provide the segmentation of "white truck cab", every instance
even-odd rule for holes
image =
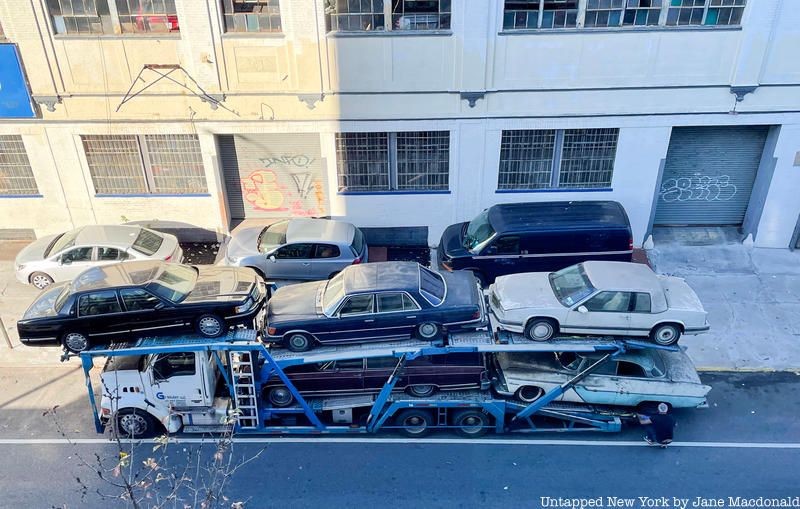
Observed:
[[[155,421],[159,421],[168,432],[175,433],[185,426],[211,426],[224,424],[230,397],[215,398],[220,374],[215,355],[210,352],[186,352],[158,353],[143,355],[109,357],[100,376],[102,384],[101,419],[114,422],[122,435],[145,435],[155,431]]]

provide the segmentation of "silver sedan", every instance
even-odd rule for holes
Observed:
[[[16,277],[20,282],[33,285],[38,288],[44,288],[56,281],[70,280],[88,268],[121,262],[151,259],[178,262],[182,261],[183,253],[175,236],[150,230],[139,226],[113,225],[91,225],[60,234],[42,237],[24,248],[17,256],[15,262]]]

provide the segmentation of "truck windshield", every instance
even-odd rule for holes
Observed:
[[[176,264],[165,264],[165,268],[157,278],[147,287],[152,291],[158,295],[172,302],[179,302],[185,299],[194,287],[197,279],[197,271],[194,267]]]
[[[258,250],[262,253],[266,253],[273,250],[273,249],[286,243],[287,232],[289,223],[289,220],[283,220],[275,223],[263,229],[259,235],[258,240]]]
[[[493,236],[495,232],[489,221],[489,208],[480,214],[468,224],[466,232],[463,241],[463,246],[472,251],[477,247],[483,244]]]
[[[595,290],[585,272],[582,264],[577,264],[549,274],[549,280],[554,293],[559,300],[564,306],[569,307],[594,292]]]
[[[339,303],[345,295],[343,280],[343,274],[341,273],[329,280],[324,291],[322,302],[323,312],[328,316],[332,316],[336,309]]]

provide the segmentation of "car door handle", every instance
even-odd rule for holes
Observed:
[[[370,323],[376,321],[373,319],[367,319],[363,321],[366,323]]]
[[[303,262],[302,265],[305,266],[310,266],[310,262]]]
[[[412,315],[410,316],[406,316],[407,319],[414,319],[418,317],[416,315]]]

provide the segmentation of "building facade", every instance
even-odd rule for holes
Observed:
[[[630,216],[636,245],[641,245],[655,225],[737,225],[761,247],[797,247],[800,205],[800,11],[791,0],[239,0],[5,0],[0,8],[0,237],[45,235],[86,224],[157,220],[178,222],[223,233],[242,220],[298,216],[343,216],[359,226],[406,229],[409,240],[435,245],[445,226],[469,219],[496,202],[607,199],[621,201]]]

